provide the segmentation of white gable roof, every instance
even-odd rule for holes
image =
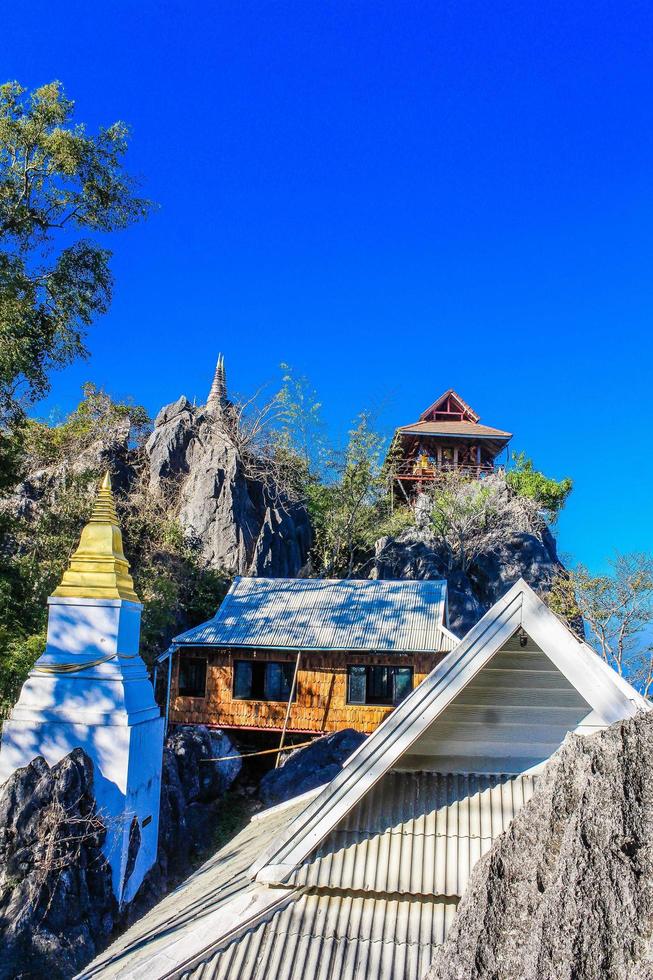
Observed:
[[[380,726],[350,758],[341,772],[291,823],[250,869],[260,882],[279,883],[286,881],[294,870],[385,773],[391,769],[470,681],[521,627],[526,632],[593,709],[592,722],[599,727],[632,716],[639,710],[651,710],[651,704],[614,671],[585,643],[577,638],[549,609],[524,581],[520,580],[485,615],[460,643]]]

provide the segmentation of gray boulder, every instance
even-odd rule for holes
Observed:
[[[346,729],[318,739],[309,746],[292,752],[281,766],[266,773],[261,780],[259,788],[260,798],[267,807],[298,796],[331,780],[337,775],[346,759],[365,741],[365,735],[352,729]]]
[[[589,737],[569,735],[546,769],[531,800],[475,868],[445,944],[437,951],[428,980],[617,980],[642,980],[653,976],[653,714],[646,713]]]
[[[465,570],[451,566],[450,552],[433,533],[425,495],[417,499],[415,510],[415,524],[394,537],[383,537],[376,542],[371,578],[386,579],[447,579],[450,627],[456,635],[463,636],[500,597],[521,577],[538,593],[546,593],[557,575],[564,573],[564,568],[558,557],[553,536],[533,502],[516,498],[499,475],[492,477],[492,487],[499,524],[492,534],[485,534],[480,548],[476,548],[474,556],[466,565]]]
[[[177,401],[162,408],[157,415],[153,431],[146,442],[146,452],[149,460],[151,488],[156,492],[160,487],[161,480],[175,477],[182,473],[187,472],[186,453],[194,432],[195,420],[195,411],[186,397],[182,396]]]
[[[186,804],[211,802],[223,796],[239,774],[242,766],[241,756],[227,735],[220,730],[213,732],[201,725],[178,726],[166,739],[166,748],[171,752],[176,764],[178,777],[184,799]],[[207,762],[206,760],[225,757],[229,756],[228,762]]]

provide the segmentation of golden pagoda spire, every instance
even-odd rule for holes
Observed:
[[[98,489],[91,517],[82,532],[79,544],[70,561],[61,583],[52,595],[60,597],[125,599],[138,602],[128,564],[123,551],[122,536],[115,508],[109,472],[107,471]]]

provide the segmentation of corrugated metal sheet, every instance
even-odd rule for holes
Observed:
[[[452,648],[455,642],[440,629],[445,619],[446,581],[309,580],[236,578],[215,617],[211,620],[177,637],[174,643],[305,650],[344,650],[414,652],[438,652]]]
[[[137,973],[144,958],[150,958],[167,945],[190,930],[202,929],[202,920],[207,915],[221,909],[235,898],[258,889],[246,873],[254,856],[262,850],[273,836],[307,804],[304,800],[296,805],[273,810],[252,821],[234,838],[174,891],[168,895],[97,958],[83,973],[84,978],[131,976]]]
[[[421,980],[429,969],[435,947],[443,942],[454,915],[457,902],[453,901],[388,896],[376,897],[353,895],[309,893],[291,902],[269,919],[216,953],[192,971],[183,975],[185,980],[320,980],[386,978],[390,980]]]
[[[298,869],[289,880],[292,885],[372,892],[461,897],[474,864],[490,847],[494,839],[506,829],[514,816],[532,796],[536,778],[532,776],[514,776],[392,772],[382,779],[323,842],[315,854]]]
[[[357,980],[423,980],[436,947],[444,941],[472,866],[533,792],[534,778],[403,772],[390,772],[340,824],[308,862],[297,873],[283,903],[246,926],[254,901],[268,890],[248,878],[246,870],[265,844],[305,806],[307,801],[260,816],[208,862],[186,884],[166,898],[95,961],[83,975],[87,980],[109,977],[141,977],[155,980],[178,973],[173,961],[164,955],[161,961],[172,965],[151,971],[151,956],[193,933],[197,950],[209,946],[197,965],[183,974],[185,980]],[[217,929],[214,947],[203,923],[208,914],[225,908],[224,940]],[[242,927],[229,923],[227,904],[238,897]]]

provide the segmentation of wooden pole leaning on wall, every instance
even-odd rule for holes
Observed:
[[[296,688],[298,672],[300,663],[301,651],[298,651],[289,698],[279,745],[278,753],[276,757],[275,768],[279,767],[281,755],[281,750],[283,749],[290,712]]]

